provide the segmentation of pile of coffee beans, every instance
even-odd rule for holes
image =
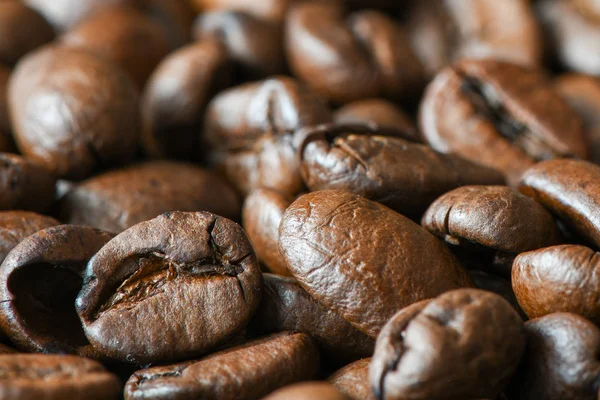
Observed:
[[[600,400],[600,2],[596,0],[0,0],[0,400]]]

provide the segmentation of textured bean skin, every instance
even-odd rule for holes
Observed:
[[[398,310],[416,301],[431,297],[449,290],[472,285],[471,281],[456,259],[440,241],[408,219],[386,207],[357,195],[338,191],[318,191],[301,196],[286,210],[279,229],[279,247],[291,273],[313,298],[338,313],[355,326],[372,337],[376,337],[387,320]]]
[[[520,305],[530,318],[536,318],[556,312],[568,312],[581,315],[595,323],[600,322],[600,256],[593,250],[585,246],[567,245],[561,245],[537,250],[521,254],[515,259],[512,276],[512,285]]]
[[[314,382],[305,382],[287,386],[278,390],[263,399],[266,400],[312,400],[316,399],[325,400],[348,400],[348,397],[341,393],[334,387],[327,383],[326,382]]]
[[[369,380],[369,365],[372,358],[368,358],[356,361],[335,372],[332,376],[328,378],[328,381],[340,391],[353,400],[375,400]]]
[[[317,372],[319,357],[318,351],[309,336],[299,333],[284,332],[250,342],[246,344],[219,352],[200,360],[165,366],[151,368],[134,373],[128,381],[125,388],[125,400],[141,399],[150,400],[154,399],[187,400],[203,399],[208,400],[232,400],[241,399],[256,400],[282,386],[295,382],[314,378]]]
[[[600,242],[600,216],[597,212],[597,208],[600,203],[600,167],[588,162],[577,160],[550,160],[538,164],[528,170],[523,176],[518,190],[540,203],[573,229],[583,238],[598,246]]]
[[[582,317],[568,313],[554,313],[525,323],[525,330],[527,338],[527,347],[522,360],[507,393],[510,399],[523,400],[552,400],[556,399],[573,400],[596,400],[598,393],[598,382],[600,374],[600,364],[597,357],[600,346],[600,330],[594,324]]]
[[[409,399],[457,399],[495,397],[502,391],[516,369],[525,347],[525,335],[522,321],[512,307],[501,297],[492,293],[475,289],[461,289],[445,293],[432,300],[427,300],[410,305],[399,312],[387,323],[377,340],[376,349],[370,365],[370,380],[378,399],[400,400]]]
[[[32,212],[22,211],[2,211],[0,214],[0,263],[3,261],[8,253],[25,238],[42,229],[57,225],[60,223],[53,218]]]
[[[171,212],[138,224],[121,233],[109,242],[90,260],[85,271],[83,287],[76,300],[77,311],[82,321],[85,333],[90,343],[106,356],[124,361],[141,363],[179,360],[208,352],[240,332],[246,325],[258,306],[262,289],[262,278],[257,261],[251,246],[241,227],[231,221],[207,212]]]

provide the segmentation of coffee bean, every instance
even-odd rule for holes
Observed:
[[[287,386],[278,390],[266,397],[264,397],[264,400],[313,400],[317,399],[322,400],[348,400],[348,398],[331,385],[325,382],[312,381],[314,382],[305,382]]]
[[[250,244],[241,227],[231,221],[207,212],[186,213],[172,212],[133,226],[110,241],[91,259],[85,271],[83,287],[76,300],[76,307],[89,341],[105,355],[123,361],[143,363],[187,359],[212,350],[242,330],[255,312],[260,300],[262,280],[258,263]]]
[[[240,203],[232,189],[213,174],[206,170],[189,164],[163,161],[155,161],[141,164],[95,176],[74,186],[63,197],[60,203],[61,219],[73,224],[88,225],[108,231],[118,233],[138,223],[155,217],[163,212],[179,210],[184,211],[207,210],[234,219],[238,217],[240,212]]]
[[[487,58],[509,61],[528,66],[536,66],[541,62],[542,40],[534,15],[526,0],[512,0],[500,2],[492,0],[444,0],[437,2],[414,2],[414,6],[407,18],[412,46],[430,76],[444,67],[462,58],[482,59]]]
[[[127,77],[114,65],[85,51],[52,47],[47,47],[29,54],[21,61],[11,76],[9,88],[9,108],[16,141],[20,151],[28,157],[55,172],[57,176],[75,179],[84,178],[100,167],[123,163],[132,157],[135,150],[139,127],[138,100],[133,86]]]
[[[111,234],[92,228],[73,225],[60,225],[41,230],[20,242],[6,257],[0,268],[0,325],[15,346],[24,351],[50,353],[76,353],[86,356],[96,355],[83,333],[80,321],[75,310],[75,299],[81,287],[83,271],[87,262],[98,250],[112,238]]]
[[[211,164],[243,194],[249,193],[252,189],[262,187],[274,189],[287,194],[296,194],[304,189],[299,169],[299,163],[296,152],[298,146],[302,140],[300,128],[330,121],[332,117],[323,99],[295,80],[287,77],[276,77],[264,81],[247,84],[224,91],[212,100],[206,113],[204,133],[206,142],[210,145],[211,152],[210,156]]]
[[[5,345],[1,344],[0,345],[0,354],[11,354],[16,353],[16,350],[13,349]]]
[[[414,302],[435,296],[449,290],[472,285],[469,277],[452,254],[439,240],[405,217],[380,204],[357,195],[338,191],[318,191],[301,196],[286,211],[280,225],[279,247],[290,271],[302,286],[314,299],[339,314],[360,330],[375,338],[387,320],[399,310]]]
[[[600,256],[593,250],[583,246],[561,245],[524,253],[515,258],[512,275],[512,285],[520,305],[530,318],[536,318],[556,312],[569,312],[581,315],[596,323],[600,323],[600,306],[595,298],[600,291],[600,277],[598,271],[600,267]]]
[[[61,44],[71,48],[84,49],[97,55],[112,61],[120,66],[129,76],[140,91],[154,69],[169,50],[169,45],[167,33],[161,25],[133,7],[124,6],[107,7],[94,13],[80,22],[63,35],[60,40]]]
[[[421,142],[422,140],[409,116],[399,107],[393,103],[383,99],[369,99],[365,100],[361,100],[350,103],[338,109],[334,114],[334,123],[342,125],[374,125],[387,131],[391,132],[395,130],[403,133],[400,137],[415,142]]]
[[[45,19],[36,11],[17,1],[2,1],[0,4],[0,62],[9,65],[14,65],[24,55],[40,46],[50,42],[54,39],[54,33],[53,29]]]
[[[44,212],[48,210],[53,202],[54,198],[56,181],[52,173],[45,168],[36,163],[15,154],[4,153],[0,153],[0,210],[18,209]]]
[[[600,37],[600,9],[594,0],[576,0],[570,1],[542,0],[537,3],[539,18],[544,24],[550,40],[549,48],[565,66],[572,70],[594,75],[600,74],[600,59],[597,54],[599,49],[597,42]]]
[[[292,383],[314,378],[317,372],[319,356],[315,346],[309,336],[299,333],[284,332],[250,342],[246,344],[219,352],[200,360],[142,370],[132,375],[125,387],[125,400],[141,399],[154,400],[167,398],[173,400],[196,399],[215,400],[258,399],[278,388]]]
[[[353,400],[375,400],[375,396],[371,390],[369,379],[369,365],[371,358],[361,359],[346,366],[335,373],[328,379],[330,383],[349,398]]]
[[[200,11],[211,10],[229,10],[245,12],[265,20],[276,22],[281,22],[286,12],[290,0],[265,0],[258,2],[251,0],[190,0],[193,5]]]
[[[504,173],[512,186],[516,186],[522,173],[536,162],[552,158],[571,157],[586,158],[587,152],[581,119],[553,89],[550,81],[539,71],[525,68],[512,64],[491,60],[476,61],[468,60],[441,71],[429,85],[422,100],[419,112],[419,123],[425,139],[435,150],[446,153],[455,153],[475,162],[495,168]]]
[[[285,261],[279,251],[278,245],[279,233],[279,225],[284,212],[289,205],[293,202],[293,198],[274,190],[266,189],[255,189],[245,199],[242,212],[243,222],[243,226],[251,242],[259,260],[272,272],[281,275],[287,276],[291,275],[287,268]]]
[[[521,308],[511,285],[511,281],[500,276],[485,272],[481,270],[472,269],[468,271],[469,275],[477,288],[494,293],[504,298],[518,313],[524,321],[528,319],[526,314]]]
[[[588,144],[589,154],[590,160],[597,164],[600,163],[600,81],[596,78],[589,76],[577,74],[565,74],[557,78],[554,82],[554,87],[558,92],[581,117],[583,121],[586,140]]]
[[[118,399],[121,388],[121,384],[116,376],[106,371],[101,364],[91,360],[75,356],[30,354],[9,354],[0,356],[0,391],[4,399],[15,399],[74,400],[99,400]]]
[[[600,330],[594,324],[580,316],[568,313],[555,313],[525,323],[525,331],[527,338],[527,346],[523,358],[511,384],[508,393],[510,399],[521,400],[543,400],[566,399],[591,400],[597,399],[598,391],[597,383],[600,375],[600,364],[597,357],[600,346]]]
[[[9,117],[8,104],[8,87],[11,70],[0,65],[0,152],[13,152],[15,147],[12,137],[12,129]]]
[[[172,53],[161,62],[150,77],[142,97],[142,143],[147,153],[152,157],[197,160],[203,158],[199,141],[203,114],[210,99],[215,93],[229,85],[233,78],[228,72],[229,59],[225,48],[215,40],[207,39],[186,46]]]
[[[481,252],[487,252],[492,262],[487,267],[506,276],[510,276],[512,262],[519,253],[557,244],[561,240],[553,218],[540,204],[508,187],[502,186],[464,186],[442,195],[426,211],[422,219],[422,226],[430,232],[451,245],[469,248],[476,247]]]
[[[390,319],[379,335],[370,367],[370,380],[378,399],[436,398],[441,399],[474,399],[497,396],[503,389],[517,367],[525,346],[525,335],[522,321],[512,307],[501,297],[492,293],[475,289],[462,289],[445,293],[434,299],[412,304],[399,312]]]
[[[167,36],[170,49],[174,50],[186,44],[191,41],[191,35],[195,12],[187,0],[138,0],[133,3],[137,9],[162,26]]]
[[[504,180],[501,174],[494,170],[480,166],[456,156],[440,154],[426,146],[408,142],[397,137],[385,137],[385,130],[363,126],[335,125],[323,125],[306,131],[306,138],[300,148],[301,172],[305,183],[311,191],[332,189],[343,190],[364,196],[381,203],[403,214],[419,217],[436,198],[447,191],[466,184],[503,184]]]
[[[268,274],[264,274],[264,292],[256,314],[249,326],[249,331],[259,335],[282,331],[286,330],[305,333],[311,336],[323,351],[324,355],[329,356],[333,361],[344,360],[353,360],[358,358],[370,356],[374,348],[374,340],[355,328],[337,313],[328,309],[316,301],[292,278]]]
[[[600,177],[600,167],[588,162],[577,160],[551,160],[539,164],[529,169],[523,176],[519,189],[524,194],[539,202],[585,239],[596,245],[600,245],[600,216],[597,212],[597,206],[600,202],[600,185],[598,181]]]
[[[4,260],[7,254],[24,239],[38,231],[52,226],[59,225],[59,222],[53,218],[32,212],[24,211],[0,211],[0,264]]]
[[[423,69],[410,47],[407,35],[403,28],[393,19],[378,11],[364,10],[346,16],[342,6],[336,2],[307,1],[294,4],[287,15],[285,33],[285,44],[288,62],[294,74],[306,82],[318,92],[337,103],[345,103],[366,98],[382,96],[392,98],[410,97],[421,86]]]
[[[279,24],[258,18],[250,14],[238,11],[213,11],[200,14],[197,18],[194,25],[194,39],[199,40],[210,38],[220,40],[230,57],[236,63],[238,79],[251,80],[285,72],[285,64],[283,52],[283,46]]]

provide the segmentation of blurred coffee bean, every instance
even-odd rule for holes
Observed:
[[[225,48],[216,40],[208,39],[186,46],[172,53],[161,62],[151,75],[142,97],[142,146],[151,157],[174,158],[186,160],[202,159],[200,141],[204,111],[210,99],[218,92],[230,84],[233,79],[228,69],[229,59]]]
[[[40,230],[54,226],[60,223],[53,218],[32,212],[24,211],[0,211],[0,263],[4,260],[8,253],[24,239]]]
[[[220,40],[230,57],[235,63],[237,67],[237,79],[251,80],[285,72],[285,62],[283,52],[283,41],[281,35],[281,25],[260,19],[250,14],[238,11],[213,11],[198,15],[194,25],[194,39],[199,40],[210,38]]]
[[[297,194],[305,188],[300,175],[299,161],[296,152],[302,140],[301,128],[316,125],[330,121],[332,117],[325,101],[309,89],[292,78],[284,77],[276,77],[264,81],[247,84],[224,91],[215,97],[210,103],[206,112],[204,132],[205,139],[210,149],[209,157],[212,165],[244,195],[253,189],[262,187],[274,189],[287,194]]]
[[[393,316],[383,329],[377,340],[376,348],[370,366],[370,380],[378,400],[397,400],[413,398],[442,399],[477,399],[486,397],[493,398],[501,392],[516,369],[525,347],[525,335],[522,321],[513,308],[501,297],[492,293],[475,289],[462,289],[445,293],[432,300],[427,300],[408,306]]]
[[[172,50],[187,44],[191,39],[192,27],[195,15],[195,12],[187,0],[133,0],[136,8],[161,25],[166,32],[170,47]]]
[[[437,197],[459,186],[471,184],[504,184],[503,176],[495,170],[476,164],[456,156],[438,153],[427,146],[406,141],[399,138],[400,133],[393,131],[389,132],[383,129],[361,125],[324,125],[311,129],[307,129],[305,133],[306,138],[300,148],[301,173],[307,187],[312,191],[332,189],[348,191],[379,202],[405,215],[418,218]]]
[[[496,271],[505,276],[510,276],[512,262],[519,253],[560,243],[560,236],[552,215],[538,203],[510,188],[503,186],[465,186],[446,193],[433,202],[423,216],[421,224],[428,231],[453,246],[463,247],[467,249],[474,248],[479,252],[489,253],[490,265],[484,266],[489,268],[488,272]]]
[[[600,374],[600,364],[597,357],[600,347],[600,329],[584,318],[573,314],[565,313],[555,313],[525,323],[525,331],[527,338],[527,345],[525,353],[508,391],[508,398],[518,400],[552,400],[563,399],[596,400],[598,395],[598,388],[597,384]]]
[[[63,35],[60,39],[61,44],[70,48],[83,49],[114,62],[122,68],[136,84],[137,88],[141,90],[153,70],[169,51],[168,34],[163,26],[133,7],[121,6],[105,8],[91,15],[83,20]]]
[[[204,169],[188,164],[164,161],[153,161],[144,163],[98,175],[76,185],[64,195],[59,204],[61,219],[71,224],[88,225],[111,232],[118,233],[138,223],[155,217],[164,212],[171,211],[192,211],[205,210],[237,220],[240,213],[240,202],[233,190],[212,173]]]
[[[309,336],[299,333],[282,332],[213,354],[203,359],[165,366],[154,367],[134,373],[125,385],[125,400],[143,399],[152,400],[166,399],[177,400],[193,399],[220,400],[258,399],[280,387],[296,382],[314,378],[317,372],[319,357],[318,351]]]
[[[199,11],[224,10],[239,11],[247,13],[259,18],[275,22],[282,22],[288,6],[294,0],[263,0],[259,1],[251,0],[189,0]]]
[[[317,399],[322,400],[346,400],[350,399],[340,392],[335,387],[325,382],[313,381],[311,382],[304,382],[284,387],[263,398],[265,400],[313,400]]]
[[[245,199],[242,211],[242,224],[254,248],[258,258],[271,272],[280,275],[291,275],[287,268],[285,261],[279,251],[278,245],[279,233],[279,225],[284,212],[289,205],[293,202],[294,198],[270,189],[254,189]]]
[[[279,247],[290,271],[313,298],[333,311],[338,313],[360,330],[375,338],[387,320],[399,310],[414,302],[433,297],[449,290],[472,285],[470,279],[457,260],[439,240],[416,224],[403,216],[380,204],[354,194],[331,190],[309,193],[298,198],[285,212],[280,227]]]
[[[254,334],[260,335],[282,331],[286,330],[305,333],[311,336],[321,348],[325,356],[329,356],[333,361],[352,360],[372,355],[375,341],[355,328],[348,322],[334,311],[328,309],[316,301],[292,278],[268,274],[264,274],[264,289],[261,301],[256,314],[249,326],[248,330]]]
[[[76,307],[88,339],[103,355],[123,361],[141,363],[189,359],[214,349],[244,329],[258,307],[262,288],[262,278],[257,260],[243,229],[234,222],[207,212],[172,212],[138,224],[121,233],[100,249],[87,265],[82,289],[76,300]]]
[[[393,103],[383,99],[367,99],[353,102],[346,105],[338,109],[334,114],[334,121],[336,124],[349,125],[359,125],[363,124],[370,125],[375,125],[380,128],[388,130],[396,130],[402,132],[402,138],[416,142],[421,142],[422,140],[409,116],[398,106]]]
[[[289,64],[294,74],[307,83],[319,93],[339,104],[379,96],[396,99],[409,98],[419,90],[423,79],[423,68],[411,49],[408,38],[403,27],[390,17],[378,11],[366,10],[346,15],[342,6],[335,2],[308,1],[295,3],[287,16],[285,30],[285,45]]]
[[[550,160],[536,165],[528,170],[523,176],[519,189],[524,194],[534,199],[554,214],[583,238],[596,246],[600,246],[600,215],[597,211],[600,203],[600,166],[585,161],[575,160]]]
[[[552,158],[573,157],[586,158],[587,151],[581,119],[554,90],[550,82],[543,73],[511,64],[489,60],[481,61],[467,60],[441,71],[428,87],[420,105],[419,123],[425,139],[435,150],[446,153],[455,153],[468,159],[497,169],[505,174],[511,186],[516,186],[522,173],[536,162]]]
[[[75,309],[75,299],[82,285],[82,275],[88,261],[98,250],[112,238],[111,234],[92,228],[73,225],[59,225],[42,230],[24,239],[7,255],[0,269],[0,325],[16,347],[27,352],[58,353],[76,353],[80,355],[94,357],[95,353],[85,336]]]
[[[0,358],[0,392],[5,399],[84,400],[118,400],[122,385],[118,378],[114,375],[106,371],[100,363],[81,357],[62,355],[22,354],[2,354]]]
[[[0,345],[0,354],[11,354],[16,353],[16,350],[15,350],[8,346],[1,344]]]
[[[369,364],[372,358],[368,358],[359,360],[346,366],[333,374],[328,380],[330,383],[349,398],[353,400],[375,400],[375,397],[371,389],[369,378]]]
[[[541,34],[530,6],[526,0],[443,0],[433,2],[415,1],[413,8],[407,16],[411,42],[416,54],[420,59],[428,74],[432,76],[444,67],[462,58],[482,59],[487,58],[502,60],[533,67],[541,64],[542,42]]]
[[[581,117],[583,121],[585,138],[588,144],[589,156],[591,161],[600,165],[600,80],[594,77],[576,74],[566,74],[558,77],[554,82],[554,87],[558,92],[577,112]]]
[[[9,87],[9,109],[17,145],[23,154],[46,167],[60,177],[79,179],[86,177],[99,168],[125,162],[132,157],[136,147],[139,130],[138,98],[134,87],[128,77],[113,64],[86,51],[53,47],[47,47],[27,55],[19,64],[11,76]]]
[[[49,209],[54,199],[56,181],[52,173],[42,166],[35,162],[14,154],[4,153],[0,153],[0,210],[7,210],[16,209],[43,212]]]
[[[36,11],[17,1],[0,1],[0,62],[9,65],[15,65],[20,58],[36,48],[49,42],[54,39],[54,33],[53,29],[45,19]]]
[[[12,129],[9,117],[8,100],[8,88],[11,71],[7,68],[0,65],[0,152],[14,152],[15,148],[14,142],[12,136]]]

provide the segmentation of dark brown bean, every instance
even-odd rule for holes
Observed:
[[[287,10],[290,0],[263,0],[259,2],[252,0],[190,0],[196,7],[199,11],[210,10],[230,10],[246,12],[262,19],[263,19],[275,22],[281,22]]]
[[[317,399],[322,400],[349,400],[346,396],[331,385],[325,382],[312,381],[314,382],[304,382],[284,387],[263,398],[265,400],[313,400]]]
[[[12,129],[9,116],[8,99],[8,88],[11,71],[3,66],[0,65],[0,152],[13,152],[15,148],[14,142],[12,138]]]
[[[259,304],[262,287],[262,278],[257,260],[250,244],[241,227],[231,221],[207,212],[186,213],[172,212],[133,226],[110,241],[91,259],[85,271],[83,287],[76,300],[76,307],[88,339],[93,346],[109,357],[124,361],[142,363],[175,360],[193,357],[214,349],[241,331],[253,315]]]
[[[23,0],[27,5],[35,9],[45,17],[53,26],[59,32],[66,30],[86,17],[91,15],[107,7],[118,4],[126,4],[131,0],[61,0],[57,1],[41,0]]]
[[[468,276],[456,259],[439,240],[405,217],[380,204],[357,195],[338,191],[320,191],[301,196],[285,211],[280,227],[279,247],[290,271],[309,294],[328,308],[338,313],[355,326],[372,337],[376,337],[387,320],[399,310],[414,302],[435,296],[449,290],[472,285]]]
[[[309,336],[299,333],[284,332],[250,342],[246,344],[219,352],[197,361],[189,361],[184,363],[142,370],[132,375],[125,387],[125,400],[139,399],[152,400],[156,399],[185,400],[199,399],[208,400],[232,400],[243,399],[252,400],[257,399],[280,387],[295,382],[314,378],[318,369],[319,354]]]
[[[0,211],[0,263],[3,262],[7,254],[24,239],[38,231],[52,226],[59,225],[59,222],[53,218],[32,212],[24,211]]]
[[[368,358],[359,360],[346,366],[333,374],[328,380],[330,383],[349,398],[353,400],[375,400],[374,392],[373,394],[369,380],[369,365],[372,358]]]
[[[480,289],[492,292],[503,297],[519,314],[523,320],[527,320],[529,318],[521,308],[513,290],[510,280],[499,276],[475,269],[468,270],[468,272],[476,287]]]

